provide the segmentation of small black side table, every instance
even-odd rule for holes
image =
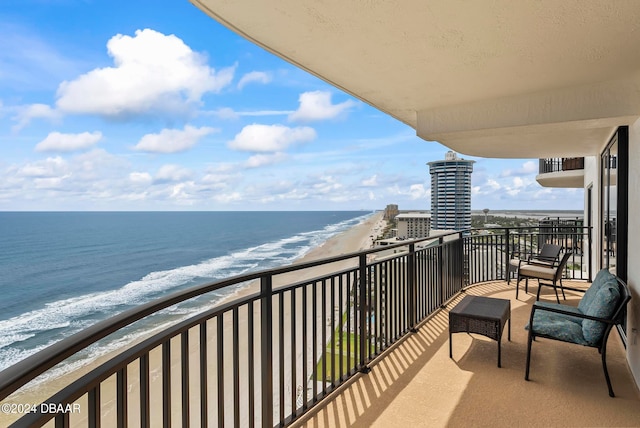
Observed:
[[[508,340],[510,341],[511,324],[510,315],[510,300],[467,295],[449,312],[449,348],[450,358],[452,358],[452,342],[451,344],[452,333],[463,332],[480,334],[497,341],[498,347],[498,367],[501,367],[501,339],[504,327],[508,320]]]

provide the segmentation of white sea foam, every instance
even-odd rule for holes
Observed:
[[[61,332],[55,340],[40,339],[38,343],[26,348],[17,345],[40,334],[45,337],[56,329],[64,330],[64,336],[68,336],[129,307],[145,303],[168,293],[176,291],[186,286],[227,277],[261,269],[266,269],[290,263],[299,258],[334,235],[365,220],[370,214],[366,215],[327,226],[320,230],[301,233],[275,241],[248,248],[197,263],[172,269],[152,272],[117,289],[86,294],[49,303],[42,307],[5,320],[0,320],[0,331],[4,332],[0,340],[0,370],[5,368],[30,355],[43,349],[63,337]],[[86,351],[87,357],[92,359],[118,348],[134,340],[139,335],[133,332],[120,337],[116,337],[98,347],[91,347]],[[183,319],[194,314],[193,306],[184,310],[178,306],[164,311]],[[216,295],[223,296],[236,290],[230,289]],[[74,367],[66,365],[68,370]],[[174,323],[176,317],[172,316]]]

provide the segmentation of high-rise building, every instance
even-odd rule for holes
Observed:
[[[431,176],[431,228],[441,230],[462,230],[471,228],[471,176],[474,161],[458,158],[455,152],[448,151],[444,160],[428,162]]]
[[[384,220],[390,221],[394,219],[399,213],[398,205],[396,204],[388,204],[385,209],[384,214]]]

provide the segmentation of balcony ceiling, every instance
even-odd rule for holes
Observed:
[[[198,7],[227,27],[282,58],[414,128],[421,139],[438,141],[456,151],[468,155],[501,158],[529,158],[595,155],[618,125],[628,124],[640,115],[640,6],[636,0],[551,0],[529,1],[498,0],[492,1],[424,0],[353,1],[335,0],[190,0]]]

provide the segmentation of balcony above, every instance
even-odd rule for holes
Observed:
[[[556,0],[521,2],[502,0],[487,2],[464,2],[411,0],[382,2],[348,2],[337,0],[282,0],[276,3],[254,0],[233,1],[190,0],[200,9],[233,31],[289,62],[414,128],[418,136],[428,141],[438,141],[460,154],[494,158],[532,158],[594,155],[619,125],[633,123],[640,110],[640,56],[634,55],[640,42],[640,9],[634,1],[565,1],[560,8]]]
[[[574,188],[584,188],[584,157],[574,157],[572,158],[552,158],[540,159],[539,173],[536,177],[536,181],[543,187]]]

